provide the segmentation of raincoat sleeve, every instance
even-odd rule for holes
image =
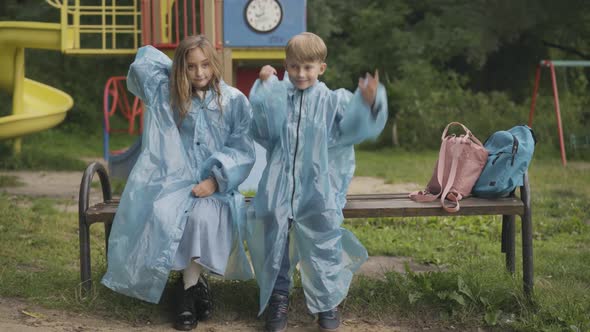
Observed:
[[[155,98],[157,89],[161,83],[168,82],[172,64],[171,59],[162,52],[151,46],[144,46],[139,49],[137,53],[134,61],[131,65],[127,77],[127,86],[128,90],[141,99],[147,105],[151,105]]]
[[[255,141],[265,148],[267,151],[271,151],[273,146],[279,139],[281,130],[286,120],[287,109],[286,111],[287,88],[285,83],[278,80],[277,76],[273,75],[264,81],[257,79],[250,92],[250,99],[253,111],[253,120],[251,126],[251,133]]]
[[[243,94],[240,94],[228,102],[228,109],[223,112],[231,112],[230,117],[231,125],[230,123],[231,133],[221,150],[215,152],[204,162],[202,178],[206,178],[210,176],[214,176],[218,184],[218,191],[221,193],[227,193],[237,189],[239,185],[247,178],[255,162],[255,155],[254,144],[249,132],[252,117],[252,113],[250,105],[247,99]]]
[[[381,84],[379,84],[374,104],[371,107],[365,103],[359,89],[356,90],[354,94],[345,89],[339,89],[332,92],[330,109],[333,111],[328,113],[328,119],[330,138],[330,146],[357,144],[367,139],[374,139],[380,134],[384,127],[388,116],[387,97],[385,87]]]

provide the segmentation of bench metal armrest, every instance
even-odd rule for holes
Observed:
[[[89,207],[89,199],[91,187],[92,180],[95,173],[98,173],[101,185],[103,197],[103,201],[108,201],[112,199],[112,194],[110,180],[107,172],[105,168],[101,163],[97,162],[93,162],[88,166],[84,172],[81,182],[80,186],[79,199],[79,214],[81,218],[85,214]]]
[[[80,186],[79,199],[79,231],[80,253],[80,263],[81,283],[83,291],[88,294],[91,288],[91,266],[90,243],[90,223],[87,222],[87,212],[89,208],[89,199],[92,180],[95,173],[98,173],[102,189],[103,201],[110,201],[112,198],[111,186],[107,172],[103,165],[97,162],[93,162],[85,169]],[[108,249],[108,239],[110,231],[110,225],[105,225],[105,237],[107,249]]]

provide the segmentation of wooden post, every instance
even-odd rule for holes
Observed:
[[[224,48],[222,53],[223,59],[223,78],[226,83],[232,86],[235,86],[235,82],[234,77],[235,79],[232,57],[232,50],[228,48]]]
[[[235,85],[233,71],[232,50],[223,47],[223,0],[203,0],[203,11],[201,14],[204,19],[203,30],[201,33],[205,35],[217,49],[223,66],[223,80],[230,85]]]
[[[210,40],[213,45],[215,45],[215,17],[216,19],[215,12],[215,5],[214,0],[203,0],[203,10],[201,14],[204,20],[203,29],[200,33],[204,35]]]

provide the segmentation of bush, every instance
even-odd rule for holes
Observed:
[[[395,81],[385,82],[388,91],[390,114],[390,120],[383,134],[374,145],[383,146],[391,146],[392,136],[391,129],[394,118],[397,122],[397,128],[400,147],[411,150],[438,149],[442,132],[448,123],[454,121],[463,123],[483,142],[489,135],[498,130],[508,129],[515,125],[528,123],[530,104],[530,98],[519,104],[513,102],[507,93],[494,91],[486,93],[471,91],[465,87],[465,78],[451,71],[441,72],[428,64],[415,62],[402,65],[401,77]],[[590,99],[583,91],[587,90],[587,82],[581,74],[576,81],[562,88],[563,92],[560,98],[561,115],[564,135],[568,158],[590,159],[590,136],[587,132],[590,125]],[[543,154],[559,154],[559,141],[557,133],[557,126],[551,90],[546,88],[541,90],[537,98],[533,127],[539,141],[537,148]]]

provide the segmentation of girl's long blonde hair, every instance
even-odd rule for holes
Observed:
[[[174,56],[172,68],[170,93],[172,109],[178,107],[181,121],[186,115],[190,108],[191,102],[191,98],[194,93],[192,85],[187,76],[187,66],[186,58],[189,51],[196,48],[200,48],[204,55],[209,59],[213,74],[209,84],[217,94],[217,102],[220,110],[222,109],[221,104],[221,92],[220,88],[221,76],[221,62],[216,51],[210,41],[203,35],[185,37],[181,42],[176,49]]]

